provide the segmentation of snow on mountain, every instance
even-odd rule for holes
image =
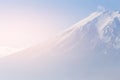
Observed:
[[[74,25],[63,34],[62,33],[62,37],[59,38],[57,42],[57,45],[56,46],[62,47],[63,45],[64,50],[65,49],[67,48],[64,48],[66,46],[70,48],[75,48],[73,47],[80,44],[83,48],[83,46],[87,47],[85,46],[91,46],[90,48],[96,49],[94,48],[101,47],[98,45],[104,46],[105,48],[105,53],[107,49],[108,50],[113,49],[117,51],[118,49],[119,51],[120,45],[120,33],[119,35],[120,31],[120,15],[119,11],[114,12],[106,11],[102,11],[100,12],[96,12],[92,14],[88,17]]]
[[[92,14],[88,17],[74,25],[63,33],[55,38],[53,40],[49,42],[43,47],[39,45],[29,48],[18,53],[7,57],[0,60],[0,79],[5,80],[118,80],[120,79],[119,75],[120,71],[119,66],[120,68],[120,19],[120,15],[119,11],[112,12],[110,11],[97,11]]]

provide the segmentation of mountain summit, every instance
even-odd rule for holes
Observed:
[[[91,15],[84,19],[79,22],[71,27],[71,28],[64,32],[57,42],[57,45],[62,48],[62,47],[66,47],[70,49],[70,48],[74,48],[77,44],[79,48],[80,51],[80,47],[86,47],[86,49],[88,49],[87,47],[92,48],[94,50],[98,50],[100,49],[104,52],[102,53],[107,53],[107,51],[109,51],[108,53],[112,52],[113,51],[114,51],[118,53],[118,52],[120,48],[120,15],[119,11],[112,12],[110,11],[97,11],[99,12],[95,12],[91,14]],[[63,48],[65,49],[67,48]],[[111,49],[112,51],[110,51]],[[104,49],[101,49],[102,48]]]

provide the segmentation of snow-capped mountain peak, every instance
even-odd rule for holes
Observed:
[[[71,27],[71,28],[64,32],[57,41],[56,40],[57,44],[56,46],[58,46],[65,49],[68,48],[70,48],[67,50],[75,49],[73,48],[77,47],[81,48],[81,46],[87,47],[91,47],[92,49],[99,48],[99,47],[103,48],[103,52],[108,52],[105,50],[109,50],[112,49],[116,50],[120,49],[120,15],[119,11],[109,11],[103,10],[105,11],[98,11],[93,13],[86,18],[80,21],[76,24]]]

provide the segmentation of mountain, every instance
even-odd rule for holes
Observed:
[[[120,15],[119,11],[113,11],[115,12],[107,11],[98,11],[91,14],[91,15],[74,25],[70,28],[65,31],[60,35],[59,35],[52,40],[47,42],[45,46],[38,45],[27,49],[10,56],[1,59],[0,62],[0,79],[5,80],[119,80],[120,78],[119,73],[120,75]]]
[[[80,44],[78,43],[82,44],[83,43],[82,47],[86,44],[88,46],[92,45],[91,48],[93,48],[93,49],[102,45],[106,48],[108,48],[104,50],[105,52],[110,50],[110,48],[116,50],[116,51],[119,50],[120,46],[119,42],[120,38],[120,34],[119,36],[120,30],[119,32],[120,28],[120,15],[118,11],[114,12],[105,11],[101,12],[96,12],[92,14],[88,17],[74,25],[73,27],[65,32],[62,37],[59,38],[62,38],[58,40],[58,45],[60,44],[64,44],[64,46],[69,46],[69,44],[71,48],[71,44],[73,46]]]

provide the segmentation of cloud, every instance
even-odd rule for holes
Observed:
[[[106,10],[103,6],[99,5],[97,8],[98,11],[105,11]]]

